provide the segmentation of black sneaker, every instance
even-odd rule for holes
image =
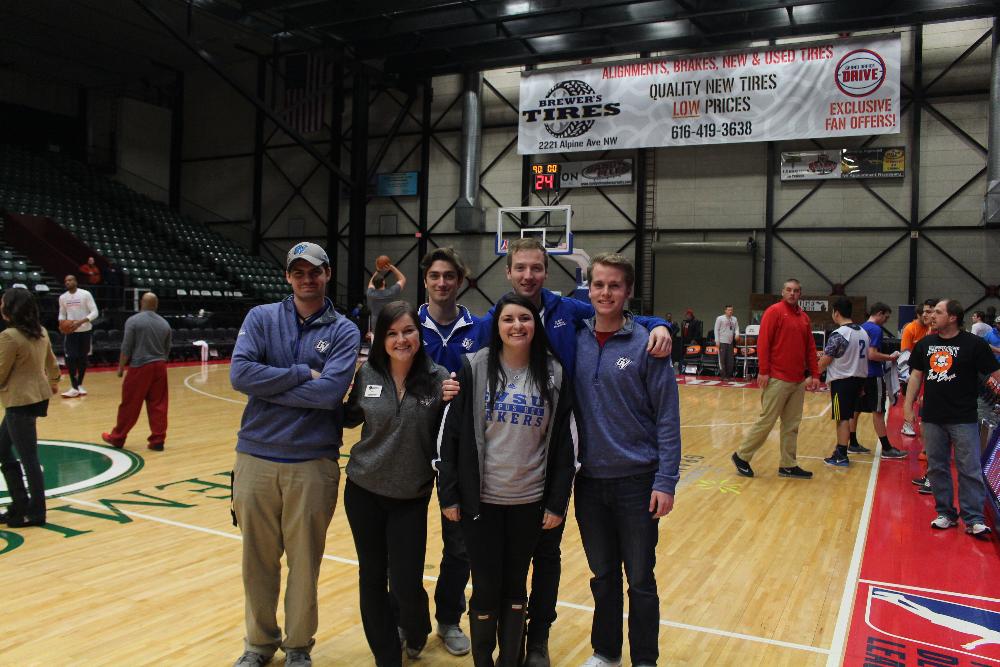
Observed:
[[[849,460],[848,456],[844,455],[837,455],[835,452],[833,455],[824,459],[824,463],[831,466],[840,467],[849,467]]]
[[[848,452],[858,454],[867,454],[872,453],[870,449],[865,447],[859,443],[857,443],[848,445]]]
[[[778,467],[778,476],[783,477],[809,479],[813,478],[813,473],[802,469],[798,466],[791,467]]]
[[[924,484],[920,486],[917,490],[919,494],[929,495],[933,493],[930,482],[925,478]]]
[[[908,457],[908,452],[903,450],[898,449],[890,446],[889,448],[883,448],[881,452],[881,457],[885,459],[902,459]]]
[[[915,478],[911,480],[912,484],[916,485],[917,486],[923,486],[927,483],[927,478],[925,477],[921,477],[919,478]]]
[[[742,460],[735,451],[732,456],[732,460],[739,474],[746,477],[754,477],[754,472],[749,463],[750,462]]]

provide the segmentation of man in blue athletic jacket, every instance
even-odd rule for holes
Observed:
[[[460,256],[452,247],[440,247],[427,254],[420,264],[428,299],[418,310],[425,352],[437,363],[456,374],[461,367],[463,355],[479,350],[481,319],[471,314],[467,308],[457,303],[457,296],[467,274],[467,270]],[[444,519],[442,514],[442,534],[443,548],[439,575],[435,590],[435,615],[438,633],[447,651],[454,655],[466,655],[471,649],[469,640],[460,627],[460,619],[466,608],[465,590],[470,576],[470,565],[459,523]]]
[[[585,320],[596,315],[593,306],[578,300],[557,295],[543,288],[547,277],[548,257],[543,245],[535,237],[525,237],[509,243],[507,258],[507,275],[515,292],[529,299],[539,308],[549,341],[568,378],[573,376],[576,359],[576,332]],[[528,609],[527,652],[523,667],[548,667],[550,663],[547,649],[549,630],[556,617],[556,606],[561,569],[560,543],[565,525],[565,521],[558,528],[544,531],[533,555],[532,583]],[[654,317],[637,317],[634,321],[649,330],[647,350],[653,357],[670,359],[671,339],[665,320]],[[493,314],[493,309],[481,320],[479,346],[488,346]]]
[[[628,578],[629,607],[628,628],[631,663],[637,667],[655,666],[658,658],[659,602],[654,572],[659,519],[671,511],[678,479],[681,450],[678,392],[671,359],[651,357],[646,353],[648,334],[624,308],[634,285],[634,266],[621,254],[608,253],[594,257],[589,272],[589,294],[596,313],[577,333],[575,380],[580,466],[575,485],[575,510],[585,554],[594,577],[590,580],[595,603],[591,640],[595,654],[584,663],[585,667],[620,667],[623,647],[622,618],[623,614],[622,569]]]
[[[285,653],[285,665],[308,666],[318,622],[317,585],[327,531],[335,508],[340,472],[338,460],[342,442],[343,400],[353,378],[360,341],[359,328],[345,316],[336,312],[325,291],[332,273],[328,256],[319,245],[299,242],[286,257],[286,278],[294,294],[280,302],[256,307],[249,312],[239,332],[232,357],[231,382],[235,389],[249,396],[237,437],[237,456],[233,474],[233,504],[235,517],[243,535],[242,573],[245,593],[246,649],[235,664],[241,667],[265,665],[280,646]],[[276,611],[281,583],[280,558],[285,553],[289,567],[285,590],[285,636],[276,622]]]

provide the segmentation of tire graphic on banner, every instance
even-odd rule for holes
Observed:
[[[594,124],[595,120],[573,120],[569,121],[544,122],[545,129],[553,136],[559,138],[569,138],[581,136],[591,129]],[[570,80],[557,83],[545,95],[546,99],[553,98],[575,97],[589,95],[596,95],[596,91],[585,82],[577,80]]]

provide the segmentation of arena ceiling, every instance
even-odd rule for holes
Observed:
[[[142,80],[158,81],[203,65],[199,50],[223,65],[259,54],[320,49],[336,51],[393,75],[423,75],[658,51],[701,50],[739,46],[754,40],[827,34],[998,15],[1000,2],[977,0],[195,0],[5,0],[0,3],[0,66],[38,77],[91,87],[110,86]]]

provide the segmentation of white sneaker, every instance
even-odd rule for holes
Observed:
[[[901,430],[901,434],[905,436],[911,437],[915,437],[916,433],[912,425],[908,422],[904,421]]]
[[[621,667],[621,660],[610,661],[597,654],[594,654],[583,663],[582,667]]]
[[[932,528],[943,530],[957,526],[957,521],[944,515],[939,515],[930,523]]]
[[[80,392],[76,389],[70,388],[68,391],[62,392],[61,396],[65,398],[72,398],[80,396]]]
[[[86,394],[88,393],[82,385],[80,385],[77,390],[80,396],[88,395]]]
[[[972,536],[981,539],[988,540],[991,530],[988,526],[983,523],[977,523],[979,522],[966,526],[966,532]]]

